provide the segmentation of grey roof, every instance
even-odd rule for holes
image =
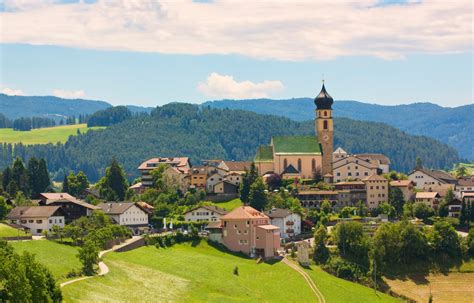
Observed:
[[[460,186],[474,186],[474,177],[462,177],[464,178],[460,178],[457,182],[457,185]]]
[[[98,207],[84,201],[75,198],[67,193],[41,193],[40,195],[44,197],[46,200],[46,205],[48,205],[56,203],[73,203],[84,207],[92,210],[96,210],[100,209]]]
[[[390,159],[386,156],[382,154],[376,153],[363,153],[361,154],[357,154],[356,156],[360,158],[374,160],[376,160],[380,162],[380,164],[386,165],[390,165],[391,164]]]
[[[274,208],[270,210],[263,213],[271,218],[284,218],[292,214],[291,210],[287,209]]]
[[[128,202],[104,202],[106,203],[101,203],[97,205],[105,214],[114,215],[118,215],[122,214],[128,209],[134,205],[134,203]]]
[[[324,83],[323,83],[321,91],[318,95],[314,100],[315,105],[316,105],[318,110],[325,109],[326,109],[330,110],[332,105],[334,101],[333,99],[328,93],[325,88],[325,87]]]
[[[282,173],[283,174],[299,174],[299,171],[291,164],[287,166]]]
[[[16,207],[8,214],[7,218],[10,219],[33,218],[37,218],[50,217],[56,214],[64,216],[64,214],[59,206],[19,206],[21,207]]]

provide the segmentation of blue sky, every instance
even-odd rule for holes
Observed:
[[[403,104],[415,102],[431,102],[445,106],[455,106],[472,103],[473,90],[472,67],[472,13],[462,5],[423,5],[419,3],[399,5],[388,0],[382,5],[368,1],[365,6],[335,5],[330,9],[334,16],[319,22],[313,15],[323,12],[311,2],[290,8],[284,5],[261,6],[247,3],[228,16],[221,17],[223,11],[228,12],[233,3],[217,1],[212,3],[182,3],[175,5],[153,1],[112,7],[103,2],[63,4],[33,1],[4,1],[0,6],[3,25],[0,49],[1,60],[0,89],[6,94],[40,95],[54,95],[70,98],[78,97],[108,101],[113,104],[159,105],[174,101],[198,103],[214,99],[268,97],[278,99],[297,97],[314,97],[319,91],[323,74],[329,91],[336,99],[355,100],[380,104]],[[435,22],[441,11],[446,20]],[[268,16],[261,15],[261,11],[273,12]]]

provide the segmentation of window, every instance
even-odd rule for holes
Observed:
[[[352,173],[350,172],[349,171],[348,176],[352,176]]]
[[[364,175],[367,176],[368,176],[368,172],[365,172]]]
[[[287,159],[285,158],[283,162],[283,167],[284,169],[288,166]]]
[[[42,229],[37,229],[37,233],[39,234],[42,233]]]
[[[241,231],[239,230],[237,230],[237,234],[240,235],[241,233]]]
[[[34,223],[34,220],[28,220],[29,223]]]
[[[337,176],[340,176],[341,175],[340,172],[337,172]]]
[[[323,129],[326,130],[328,129],[328,122],[329,121],[325,120],[323,122]]]
[[[315,159],[312,159],[312,171],[315,171],[316,169],[316,163]]]
[[[359,176],[359,172],[356,172],[356,176]]]
[[[298,159],[298,163],[297,161],[298,165],[297,163],[298,167],[298,171],[301,172],[302,164],[301,159]]]
[[[250,221],[248,219],[246,222],[247,227],[248,226],[250,225]]]
[[[244,233],[246,236],[248,234],[248,230],[245,230]]]
[[[49,219],[49,223],[52,224],[52,219]]]
[[[237,225],[235,223],[234,228],[235,229],[237,229]]]

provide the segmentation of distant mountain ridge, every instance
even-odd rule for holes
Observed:
[[[367,121],[382,122],[400,129],[410,134],[426,136],[437,139],[457,149],[462,157],[474,160],[474,104],[450,108],[428,103],[417,103],[391,106],[371,104],[347,100],[336,100],[333,106],[335,117],[343,117],[358,120]],[[314,104],[312,98],[296,98],[284,100],[263,99],[229,100],[210,101],[203,103],[203,106],[209,106],[213,108],[250,110],[257,113],[283,116],[298,121],[310,120],[314,119]]]

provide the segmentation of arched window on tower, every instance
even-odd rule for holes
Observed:
[[[328,122],[329,121],[325,120],[323,122],[323,129],[327,130],[328,128]]]
[[[297,163],[298,167],[298,171],[301,173],[302,168],[302,164],[301,159],[298,159],[298,165]]]
[[[316,169],[316,163],[315,159],[312,159],[312,171],[314,172]]]
[[[287,164],[287,159],[285,158],[283,162],[283,168],[286,169],[288,162]]]
[[[324,116],[327,117],[327,111],[324,111]]]

